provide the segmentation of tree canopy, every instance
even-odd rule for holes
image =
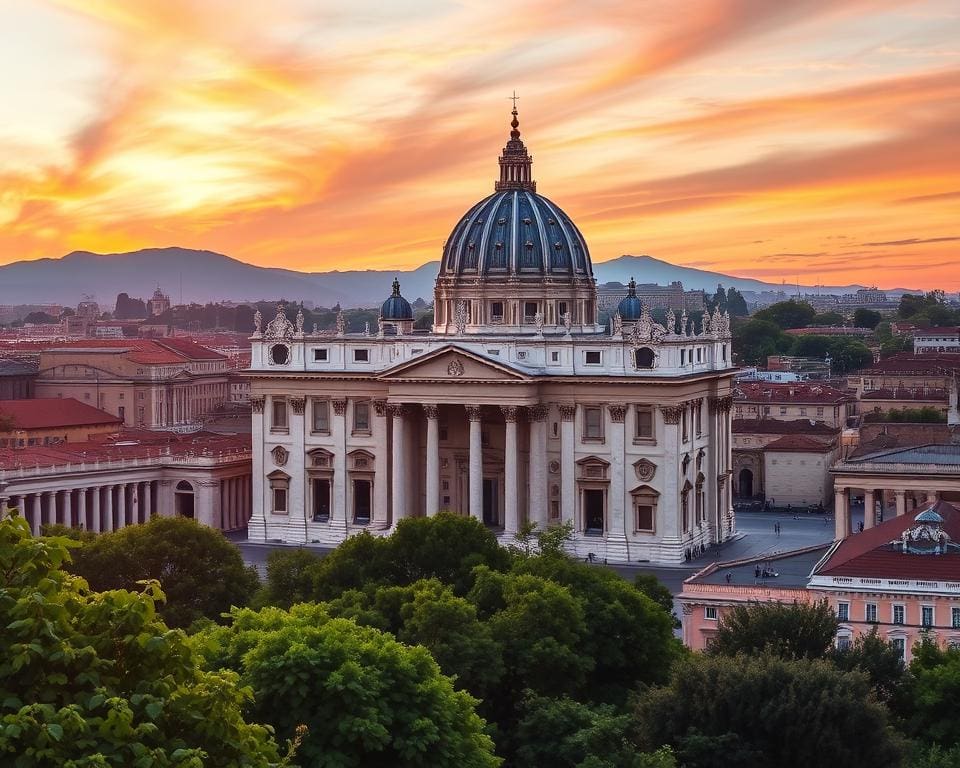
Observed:
[[[28,524],[17,515],[0,520],[0,713],[0,763],[25,768],[36,766],[193,768],[197,766],[265,768],[278,762],[278,750],[267,727],[246,722],[242,712],[250,703],[250,690],[240,687],[235,673],[203,671],[200,659],[182,632],[168,629],[155,611],[164,596],[156,582],[145,583],[137,593],[121,590],[93,593],[83,579],[68,574],[60,567],[69,561],[68,539],[31,537]]]
[[[875,329],[879,325],[882,320],[882,316],[880,312],[863,308],[859,308],[854,311],[853,322],[855,327]]]
[[[776,303],[757,312],[752,317],[757,320],[765,320],[773,323],[779,328],[783,330],[808,326],[816,314],[815,309],[806,302],[789,299],[791,300]]]
[[[718,629],[710,648],[711,655],[733,656],[743,653],[755,655],[765,651],[789,659],[822,659],[832,646],[837,626],[837,617],[825,600],[813,604],[797,603],[760,602],[733,606],[719,621]]]
[[[245,606],[259,585],[256,571],[244,565],[239,550],[218,531],[186,518],[157,518],[143,525],[129,526],[117,531],[101,534],[87,541],[73,552],[73,562],[67,565],[69,570],[85,579],[94,590],[132,589],[143,580],[152,579],[161,583],[166,599],[158,611],[169,626],[186,627],[201,618],[217,620],[233,606]]]

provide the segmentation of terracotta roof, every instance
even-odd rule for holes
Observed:
[[[833,427],[821,421],[814,421],[809,419],[789,420],[763,419],[733,419],[732,433],[739,434],[749,433],[760,434],[776,434],[780,435],[793,434],[818,435],[829,437],[835,437],[841,432],[841,427]]]
[[[93,353],[112,350],[126,355],[131,361],[149,364],[172,364],[193,361],[210,361],[226,359],[223,355],[185,338],[143,339],[85,339],[43,344],[39,348],[41,352],[52,353],[88,350]]]
[[[943,529],[953,542],[960,542],[960,510],[945,501],[938,501],[918,508],[910,513],[886,520],[878,526],[849,536],[842,541],[817,571],[817,575],[871,578],[937,580],[960,581],[960,552],[950,552],[941,555],[905,553],[892,548],[889,543],[900,539],[902,532],[915,525],[915,517],[925,511],[933,508],[943,519]]]
[[[216,456],[220,454],[235,454],[251,451],[251,434],[227,434],[202,431],[183,435],[171,432],[134,429],[126,429],[116,432],[96,436],[85,442],[68,443],[52,446],[30,446],[14,449],[0,449],[0,470],[14,470],[22,468],[28,472],[33,468],[97,462],[166,456]]]
[[[764,451],[790,451],[801,452],[824,453],[828,451],[833,447],[834,441],[825,442],[806,435],[797,434],[795,435],[787,435],[771,442],[764,446]]]
[[[806,404],[837,404],[855,399],[852,395],[830,386],[814,384],[780,383],[759,382],[755,383],[742,382],[737,384],[734,390],[734,400],[738,402],[767,402]]]
[[[5,400],[0,401],[0,417],[12,417],[16,429],[26,430],[78,426],[121,424],[123,419],[72,398],[37,398],[33,399]]]
[[[901,374],[928,375],[944,375],[944,369],[960,368],[960,354],[954,353],[919,354],[901,353],[879,361],[859,372],[860,375]]]

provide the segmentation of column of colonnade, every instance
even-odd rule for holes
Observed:
[[[30,525],[33,535],[40,535],[42,526],[56,524],[88,530],[95,533],[108,532],[121,529],[126,526],[148,522],[154,514],[153,493],[153,481],[135,481],[124,483],[111,483],[67,489],[11,494],[4,503],[4,510],[17,509]]]
[[[879,499],[881,517],[886,513],[888,505],[887,500],[892,492],[894,500],[893,504],[895,515],[899,517],[915,510],[923,504],[936,501],[939,497],[937,491],[916,491],[903,488],[895,489],[878,489],[872,486],[862,488],[864,496],[864,515],[863,526],[864,530],[871,529],[876,523],[877,503]],[[843,538],[853,532],[850,511],[850,491],[861,489],[857,486],[851,486],[835,483],[834,494],[835,539]]]
[[[247,474],[219,479],[219,515],[215,522],[218,527],[225,531],[237,530],[247,527],[252,513],[252,502],[253,498],[252,483],[252,476]]]

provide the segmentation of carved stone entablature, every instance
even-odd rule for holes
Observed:
[[[295,415],[303,415],[305,407],[306,399],[305,397],[291,397],[289,401],[291,405],[292,411]]]
[[[278,305],[276,315],[267,325],[264,335],[265,339],[287,340],[291,338],[295,329],[293,323],[290,322],[285,313],[283,305]]]
[[[674,425],[678,424],[683,414],[686,409],[686,405],[673,405],[671,406],[660,406],[660,410],[665,424]]]
[[[549,413],[549,407],[544,404],[536,404],[538,405],[530,406],[526,409],[527,411],[528,420],[532,422],[542,422],[546,420]]]
[[[467,415],[469,421],[476,422],[481,421],[481,408],[478,406],[467,405],[465,407]]]
[[[387,412],[387,402],[384,400],[372,400],[376,416],[380,417],[384,417]]]
[[[332,403],[335,415],[342,416],[345,414],[347,405],[347,399],[333,399]]]
[[[272,458],[276,466],[285,466],[289,457],[289,452],[281,446],[275,446],[270,452]]]
[[[635,461],[633,465],[637,478],[642,482],[648,482],[654,478],[657,469],[657,465],[645,458]]]
[[[205,481],[201,481],[198,483],[201,487],[210,488],[215,488],[220,486],[220,480],[209,480]]]
[[[727,413],[733,408],[733,397],[729,394],[728,396],[718,397],[711,397],[709,401],[709,405],[711,413],[718,413],[716,412]]]
[[[250,401],[252,412],[256,414],[262,414],[264,409],[265,401],[265,397],[261,396],[255,396],[250,398]]]
[[[515,406],[501,406],[500,409],[503,415],[506,422],[515,423],[517,420],[518,408]]]
[[[422,408],[427,419],[435,420],[438,419],[439,413],[439,409],[438,405],[434,404],[423,404]]]
[[[447,365],[447,372],[448,376],[459,377],[464,375],[465,369],[462,362],[459,358],[455,358]]]
[[[612,423],[624,423],[627,408],[623,405],[610,405],[608,407],[610,414]]]
[[[566,422],[570,422],[574,421],[576,413],[576,404],[559,404],[558,408],[560,412],[562,421]]]

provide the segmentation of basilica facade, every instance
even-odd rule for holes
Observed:
[[[395,280],[376,329],[348,334],[341,316],[335,333],[307,333],[301,316],[291,323],[281,307],[268,323],[257,317],[250,372],[253,416],[253,508],[249,540],[335,545],[356,532],[387,533],[403,518],[449,511],[478,518],[508,545],[525,522],[542,528],[569,521],[574,554],[618,561],[680,562],[690,553],[729,538],[735,531],[730,480],[732,359],[728,316],[708,313],[695,329],[683,306],[668,311],[665,324],[656,322],[631,287],[608,324],[598,324],[597,291],[587,244],[572,220],[552,201],[538,193],[514,109],[510,137],[499,159],[500,175],[493,193],[466,211],[446,241],[436,284],[432,330],[415,332],[413,312]]]

